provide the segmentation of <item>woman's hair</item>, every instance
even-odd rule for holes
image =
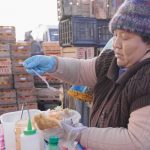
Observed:
[[[141,36],[141,37],[143,41],[144,42],[148,44],[150,44],[150,36]]]

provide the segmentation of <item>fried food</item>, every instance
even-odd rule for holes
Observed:
[[[49,112],[45,113],[41,113],[34,116],[34,121],[38,128],[41,130],[53,128],[57,128],[60,127],[60,121],[68,117],[70,117],[69,109],[58,109],[54,110],[50,110]]]
[[[35,115],[34,120],[38,128],[41,130],[52,128],[55,128],[60,127],[60,121],[57,119],[49,117],[47,115],[40,113],[42,114]]]

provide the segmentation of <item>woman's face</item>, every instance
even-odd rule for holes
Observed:
[[[127,68],[140,61],[141,61],[148,49],[150,49],[150,45],[149,45],[142,41],[142,38],[138,35],[134,33],[128,32],[124,30],[115,30],[113,40],[113,46],[116,59],[117,57],[117,62],[118,66],[122,67],[126,67]]]

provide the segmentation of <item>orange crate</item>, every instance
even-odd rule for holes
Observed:
[[[24,67],[23,68],[23,63],[26,58],[13,58],[12,61],[12,70],[14,74],[20,74],[18,73],[23,74],[27,74],[27,73]]]
[[[8,43],[15,43],[16,42],[16,38],[12,35],[6,34],[7,35],[3,34],[0,34],[0,42],[5,44]]]
[[[55,95],[55,98],[49,94],[49,89],[47,88],[36,88],[36,95],[38,100],[60,100],[59,95],[59,93],[56,97]]]
[[[1,105],[0,108],[0,115],[6,113],[16,111],[18,110],[18,108],[17,104],[12,104],[14,105]]]
[[[31,102],[27,103],[27,108],[30,109],[38,109],[37,102]],[[19,111],[22,107],[22,104],[24,103],[19,103],[18,108],[19,106]]]
[[[51,56],[53,55],[56,56],[60,57],[61,56],[61,52],[54,52],[47,50],[48,51],[43,51],[44,55]]]
[[[27,42],[19,42],[11,46],[12,51],[11,52],[12,57],[30,57],[31,55],[31,43]]]
[[[45,52],[45,50],[54,51],[60,51],[61,49],[60,45],[59,44],[59,43],[43,42],[42,44],[42,48]]]
[[[14,81],[17,82],[24,82],[33,81],[33,76],[29,74],[17,74],[19,75],[14,75]]]
[[[16,97],[8,97],[6,98],[0,98],[0,105],[8,104],[12,104],[16,103]]]
[[[34,96],[35,94],[35,88],[29,88],[27,89],[18,89],[16,90],[17,94],[18,97],[29,96]]]
[[[11,66],[11,59],[9,58],[0,58],[0,66],[3,66],[1,67],[6,66]]]
[[[27,74],[27,72],[23,66],[12,66],[12,70],[13,74]]]
[[[12,70],[11,66],[3,66],[5,67],[0,66],[0,75],[11,75],[12,74]]]
[[[15,82],[14,85],[16,89],[20,88],[24,89],[29,88],[34,88],[34,82],[30,81],[23,81],[19,82]]]
[[[10,89],[6,90],[0,90],[0,98],[16,98],[16,91],[13,89]]]
[[[15,35],[15,27],[13,26],[0,26],[0,34],[8,34]]]
[[[0,26],[0,42],[3,43],[15,43],[16,41],[15,27],[11,26]]]
[[[36,102],[37,100],[38,99],[34,96],[20,96],[18,97],[17,95],[17,99],[18,103],[29,102]]]
[[[49,75],[45,75],[47,74],[43,75],[43,76],[47,81],[47,82],[52,84],[53,83],[62,83],[62,81],[53,77],[52,77]],[[39,76],[34,76],[34,83],[37,84],[45,84],[46,85],[43,81],[43,80],[38,77]]]
[[[0,76],[0,89],[12,89],[13,87],[13,79],[12,75],[6,75],[4,76]]]
[[[13,58],[12,61],[12,66],[23,66],[23,62],[28,58],[25,57],[21,57],[23,58]]]
[[[70,47],[66,48],[62,48],[62,57],[69,57],[81,59],[92,58],[94,57],[94,47]]]
[[[0,57],[4,58],[5,57],[10,57],[10,45],[8,44],[0,44]]]

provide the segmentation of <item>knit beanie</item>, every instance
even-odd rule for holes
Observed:
[[[141,36],[146,36],[150,37],[150,0],[125,0],[123,4],[121,5],[116,13],[111,20],[109,24],[109,28],[112,33],[117,29],[121,29],[126,30],[131,32],[136,33]]]

